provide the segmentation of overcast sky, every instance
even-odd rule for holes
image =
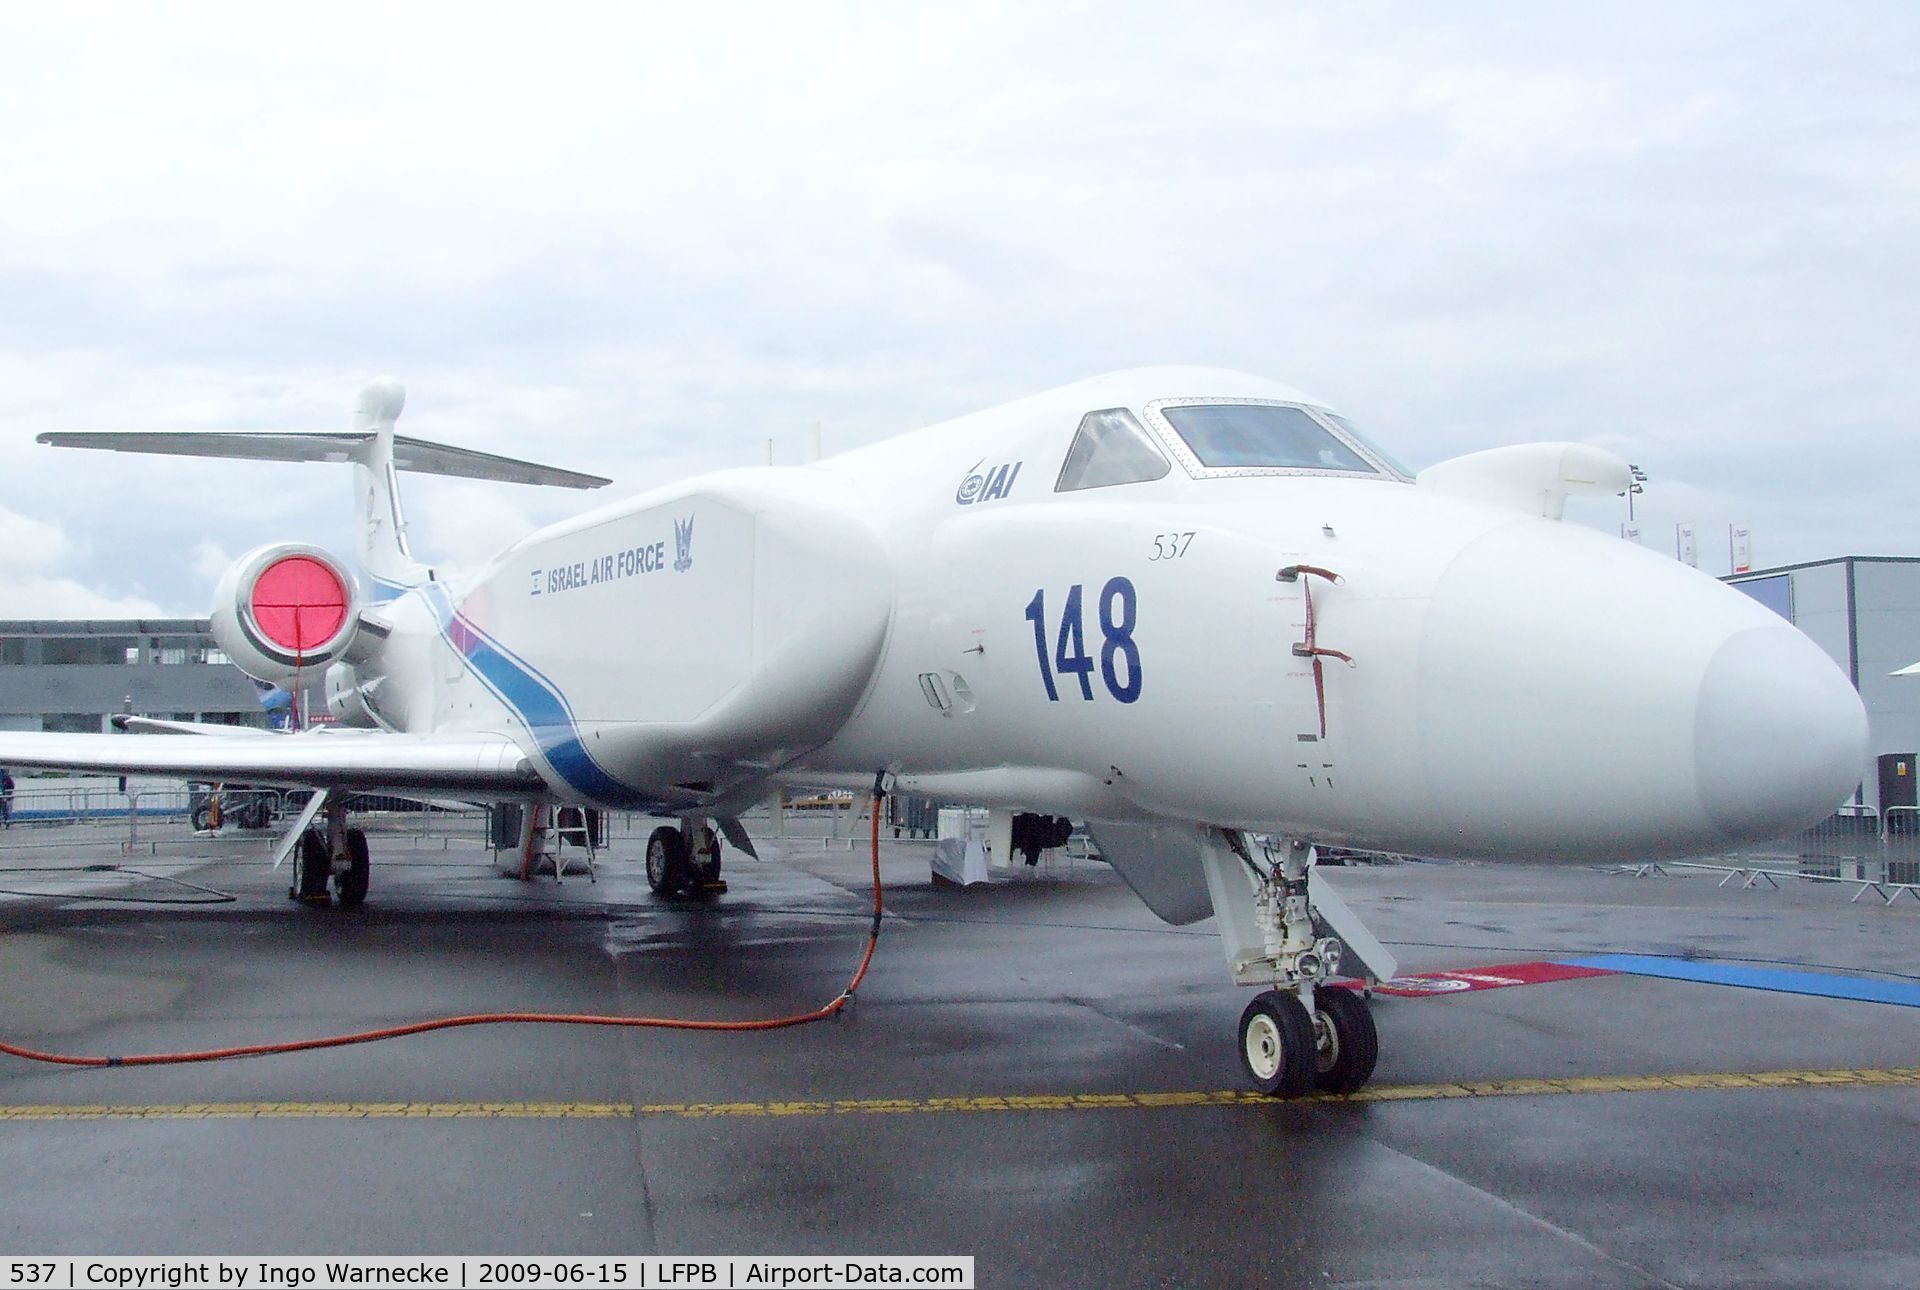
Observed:
[[[585,495],[407,477],[416,548],[435,560],[477,559],[538,523],[702,469],[757,462],[766,438],[792,463],[818,420],[830,452],[1117,367],[1193,361],[1274,375],[1336,404],[1415,466],[1496,444],[1571,437],[1621,450],[1653,475],[1642,509],[1647,544],[1671,551],[1675,520],[1700,526],[1703,568],[1724,572],[1726,524],[1751,523],[1761,565],[1853,554],[1919,554],[1920,10],[1910,5],[1055,5],[1023,4],[214,8],[0,8],[0,617],[205,611],[214,576],[235,553],[273,539],[347,545],[345,469],[62,453],[31,442],[51,428],[340,428],[363,380],[392,373],[410,390],[402,431],[610,475],[615,488]],[[1625,505],[1590,503],[1580,518],[1616,529]]]

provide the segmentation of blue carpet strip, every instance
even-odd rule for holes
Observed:
[[[1806,995],[1920,1008],[1920,983],[1891,981],[1775,968],[1641,955],[1597,955],[1556,961],[1570,965],[1666,979],[1690,981]]]

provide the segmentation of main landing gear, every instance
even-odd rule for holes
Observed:
[[[325,907],[337,902],[341,908],[357,908],[365,902],[370,884],[370,851],[364,830],[348,827],[346,805],[328,801],[321,820],[304,826],[295,851],[294,881],[288,896],[310,906]]]
[[[1288,1099],[1315,1091],[1345,1095],[1360,1089],[1371,1076],[1378,1056],[1378,1036],[1367,1002],[1351,988],[1328,983],[1340,966],[1343,940],[1372,977],[1390,977],[1396,970],[1390,954],[1361,926],[1334,892],[1321,883],[1309,894],[1313,849],[1302,839],[1281,839],[1276,846],[1255,848],[1244,833],[1224,830],[1205,851],[1207,877],[1230,969],[1238,984],[1268,986],[1247,1005],[1239,1024],[1239,1050],[1243,1069],[1259,1092]],[[1321,926],[1337,935],[1320,935]]]
[[[666,898],[684,897],[706,899],[724,892],[729,888],[721,876],[720,843],[711,827],[698,819],[688,819],[679,826],[660,826],[650,835],[646,851],[646,870],[649,886],[656,895]]]

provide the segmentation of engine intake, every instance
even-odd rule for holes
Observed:
[[[345,655],[357,632],[360,604],[356,580],[338,560],[317,547],[284,543],[262,547],[240,558],[223,576],[215,591],[210,630],[220,645],[243,671],[263,681],[283,682],[306,670],[324,667]]]

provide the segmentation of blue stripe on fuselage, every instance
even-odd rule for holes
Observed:
[[[389,603],[405,595],[414,588],[381,578],[363,569],[362,573],[371,591],[370,600],[377,604]]]
[[[527,725],[546,761],[568,785],[590,799],[616,805],[643,806],[657,804],[609,775],[592,757],[584,745],[569,704],[556,686],[532,667],[486,635],[455,608],[445,587],[435,582],[422,589],[440,627],[441,636],[483,683]]]

